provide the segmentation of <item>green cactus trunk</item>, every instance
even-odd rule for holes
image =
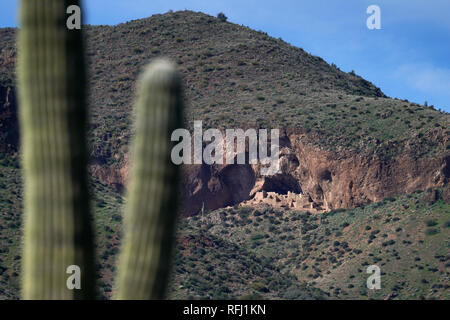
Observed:
[[[18,69],[21,139],[23,154],[25,214],[24,225],[23,283],[22,294],[24,299],[91,299],[95,297],[94,250],[88,197],[86,144],[85,139],[86,118],[85,95],[85,75],[82,37],[81,30],[68,30],[66,26],[67,7],[71,5],[79,5],[79,1],[49,0],[21,0],[21,27],[18,40]],[[69,289],[66,283],[71,274],[66,273],[67,268],[72,265],[79,266],[81,271],[81,290]]]
[[[171,138],[172,131],[181,126],[182,120],[182,103],[180,78],[173,65],[164,60],[158,60],[150,65],[143,74],[139,82],[137,105],[135,114],[136,118],[136,134],[132,151],[132,158],[134,162],[131,170],[127,204],[125,214],[125,238],[119,262],[118,289],[115,295],[117,299],[163,299],[170,269],[171,252],[174,235],[174,228],[176,217],[178,189],[178,168],[171,160],[170,155],[172,143]]]

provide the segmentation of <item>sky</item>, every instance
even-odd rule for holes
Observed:
[[[215,16],[221,11],[228,17],[228,21],[266,32],[271,36],[279,38],[312,54],[321,57],[329,63],[334,63],[342,70],[348,72],[353,70],[359,75],[375,84],[388,96],[418,103],[425,103],[450,112],[450,0],[277,0],[95,0],[84,0],[85,10],[84,22],[94,25],[112,25],[169,11],[186,10],[199,11]],[[17,15],[18,0],[0,0],[0,27],[11,27],[18,26]],[[379,6],[381,14],[381,29],[368,30],[366,22],[370,15],[366,11],[371,4]]]

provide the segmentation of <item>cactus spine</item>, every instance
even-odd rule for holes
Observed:
[[[177,205],[178,183],[178,167],[172,163],[170,156],[172,131],[181,126],[182,118],[182,103],[180,78],[173,65],[165,60],[156,60],[143,73],[139,82],[138,95],[135,113],[136,119],[136,133],[132,149],[132,158],[134,162],[131,170],[128,195],[128,200],[125,212],[125,236],[124,243],[119,261],[116,299],[160,299],[164,297],[169,271]]]
[[[79,5],[79,1],[53,0],[21,0],[21,21],[22,27],[19,34],[18,47],[19,58],[18,69],[21,139],[23,154],[25,215],[24,224],[23,284],[22,293],[24,299],[94,299],[95,278],[94,273],[94,250],[87,187],[87,162],[85,146],[85,124],[86,118],[85,95],[85,76],[81,30],[68,30],[66,26],[66,10],[69,5]],[[81,270],[81,290],[69,290],[66,284],[70,275],[65,272],[70,265],[78,265]]]

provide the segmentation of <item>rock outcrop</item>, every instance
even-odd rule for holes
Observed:
[[[237,204],[250,198],[250,193],[255,184],[255,173],[253,169],[250,165],[240,165],[236,164],[217,166],[203,165],[184,165],[182,172],[182,189],[181,191],[183,202],[181,206],[181,214],[187,216],[193,215],[199,212],[204,204],[206,210],[210,211],[219,208]]]
[[[315,203],[323,203],[324,209],[351,208],[382,200],[386,197],[398,194],[412,193],[416,191],[447,184],[450,178],[450,154],[430,158],[426,157],[416,158],[406,153],[402,153],[391,159],[380,158],[376,153],[367,153],[339,152],[320,150],[309,144],[303,142],[302,134],[293,134],[289,136],[292,147],[292,151],[299,161],[298,167],[288,172],[298,181],[304,193],[309,195]]]
[[[240,204],[256,205],[261,202],[276,206],[285,207],[314,212],[321,212],[339,208],[351,208],[383,200],[384,198],[398,194],[404,194],[439,186],[447,186],[450,179],[450,152],[439,156],[418,158],[406,153],[401,153],[391,159],[382,158],[374,152],[358,153],[350,151],[332,151],[321,149],[308,142],[306,138],[308,133],[297,130],[280,137],[280,172],[272,176],[261,176],[261,165],[204,165],[183,165],[183,180],[181,193],[183,200],[181,214],[185,216],[196,215],[204,205],[207,211],[223,207]],[[127,165],[116,170],[94,165],[92,173],[104,182],[122,190],[126,184]],[[444,145],[449,137],[444,135],[439,138]]]
[[[303,130],[284,131],[280,138],[280,172],[272,176],[262,176],[260,165],[239,164],[221,165],[184,165],[182,171],[183,180],[181,193],[183,200],[181,215],[188,216],[198,213],[204,204],[206,211],[241,203],[251,205],[266,203],[276,206],[319,212],[340,208],[351,208],[382,200],[387,197],[398,194],[404,194],[439,186],[444,186],[443,197],[448,202],[448,184],[450,180],[450,151],[429,157],[418,157],[404,151],[389,159],[380,157],[374,152],[331,151],[319,148],[312,143],[308,132]],[[14,86],[0,85],[0,152],[16,153],[19,146],[19,133],[17,115],[17,102]],[[121,167],[109,167],[105,163],[93,162],[90,167],[91,174],[102,182],[112,186],[119,192],[124,193],[128,174],[128,164],[126,155]],[[438,144],[446,145],[449,138],[448,131],[438,129],[429,132],[429,139]],[[414,144],[405,146],[413,148]]]

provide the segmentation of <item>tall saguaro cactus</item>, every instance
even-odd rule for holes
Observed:
[[[18,40],[18,74],[20,106],[20,123],[23,154],[25,214],[23,268],[23,299],[94,299],[94,250],[89,207],[87,177],[87,160],[85,146],[85,129],[86,115],[85,92],[85,75],[82,37],[81,30],[68,30],[66,26],[66,10],[71,5],[80,5],[78,0],[21,0],[21,27]],[[70,265],[79,266],[81,271],[81,289],[69,289],[66,282],[70,275],[65,272]]]
[[[180,78],[173,65],[165,60],[156,60],[144,72],[139,82],[138,95],[135,115],[136,119],[136,132],[132,152],[133,165],[131,171],[128,195],[128,201],[125,213],[125,238],[119,262],[118,287],[116,298],[121,299],[160,299],[164,297],[169,272],[174,226],[176,218],[178,187],[178,173],[177,166],[173,164],[170,158],[172,131],[180,127],[182,120],[182,103]]]
[[[87,160],[85,146],[86,109],[85,98],[85,76],[81,30],[68,30],[66,26],[66,9],[72,5],[80,5],[78,0],[21,0],[21,17],[22,27],[19,34],[18,49],[19,53],[18,72],[20,107],[20,123],[23,154],[25,213],[22,296],[26,299],[91,299],[95,297],[94,250],[87,182]],[[132,158],[133,162],[125,218],[125,238],[120,258],[117,299],[144,299],[163,298],[167,283],[177,206],[178,184],[178,169],[170,159],[172,131],[181,126],[182,120],[181,80],[173,65],[165,60],[157,60],[146,69],[139,82],[139,92],[136,109],[136,133]],[[70,288],[67,282],[74,265],[80,268],[81,288]]]

